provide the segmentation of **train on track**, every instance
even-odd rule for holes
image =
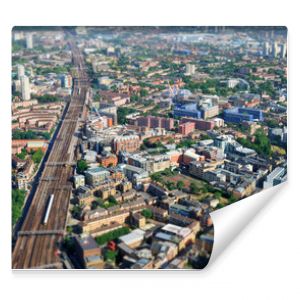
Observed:
[[[46,225],[48,221],[51,209],[53,204],[54,198],[54,194],[51,194],[49,199],[45,214],[43,220],[43,224]]]

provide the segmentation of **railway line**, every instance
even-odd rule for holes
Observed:
[[[62,123],[47,160],[42,171],[39,182],[24,220],[18,235],[12,256],[12,269],[41,268],[62,268],[62,263],[58,251],[65,229],[68,211],[72,190],[72,185],[70,178],[73,172],[73,167],[76,162],[74,155],[77,142],[77,138],[75,134],[79,126],[80,121],[86,117],[86,99],[89,87],[89,82],[84,63],[84,59],[80,51],[72,39],[70,43],[73,59],[73,64],[77,71],[77,76],[74,80],[72,95],[65,114],[63,118]],[[50,197],[52,198],[51,207],[48,206]],[[47,211],[47,218],[44,217]]]

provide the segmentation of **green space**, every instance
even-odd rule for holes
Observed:
[[[72,217],[76,219],[80,219],[82,210],[83,208],[82,206],[77,204],[78,205],[74,205],[71,210]]]
[[[151,210],[146,208],[147,209],[143,209],[141,212],[141,213],[144,217],[148,219],[148,218],[152,218],[152,211]]]
[[[183,139],[177,144],[176,148],[178,149],[181,148],[189,148],[193,145],[197,143],[197,142],[191,139]]]
[[[104,234],[95,238],[96,241],[99,246],[100,244],[100,246],[105,244],[120,237],[120,236],[128,234],[130,231],[131,230],[127,227],[123,227],[118,229],[117,229]]]
[[[271,144],[268,137],[267,136],[262,129],[258,129],[254,135],[254,142],[251,141],[250,138],[238,138],[237,141],[242,145],[245,147],[255,150],[258,154],[266,156],[270,156],[271,154]]]
[[[25,47],[25,42],[23,41],[13,41],[12,44],[12,53],[17,52],[24,49]]]
[[[221,204],[225,204],[237,201],[231,197],[228,193],[215,188],[208,183],[199,179],[185,175],[181,174],[174,170],[166,169],[166,170],[159,172],[154,173],[150,175],[152,180],[161,184],[166,188],[170,190],[174,190],[176,189],[181,190],[185,190],[191,194],[192,194],[193,199],[201,201],[205,200],[208,197],[213,196],[220,200]]]
[[[165,183],[164,180],[166,177],[170,177],[174,176],[178,174],[178,172],[174,170],[173,171],[169,168],[166,169],[162,171],[151,174],[150,176],[153,181],[159,182],[163,184]]]
[[[117,116],[118,124],[126,124],[126,116],[133,113],[137,112],[137,110],[132,108],[126,107],[118,107],[117,112]]]
[[[39,164],[41,161],[44,155],[44,151],[43,153],[42,149],[37,149],[39,150],[33,151],[29,154],[32,154],[32,160],[35,162],[33,163]]]
[[[23,64],[27,63],[28,61],[28,60],[22,57],[13,57],[12,60],[12,65]]]
[[[68,73],[70,68],[70,66],[55,66],[53,67],[38,67],[35,69],[36,73],[36,74],[41,75],[45,75],[51,73],[61,74],[62,73]]]
[[[40,96],[32,95],[32,99],[33,98],[37,99],[39,103],[45,103],[58,102],[62,101],[62,99],[54,95],[45,94],[45,95]]]
[[[21,216],[22,214],[22,210],[24,203],[24,202],[26,195],[26,190],[12,189],[12,224],[15,225],[18,220]]]
[[[115,262],[117,254],[119,253],[116,251],[111,250],[107,249],[104,254],[104,260],[107,261]]]
[[[12,133],[12,138],[13,140],[22,139],[43,139],[49,140],[51,137],[50,133],[46,132],[39,132],[30,130],[26,131],[18,130],[14,130]]]
[[[143,144],[141,145],[140,150],[147,150],[149,154],[155,155],[156,154],[162,154],[167,152],[168,150],[161,141],[157,141],[152,143],[148,141],[150,140],[146,138],[146,139],[143,140]]]
[[[21,153],[16,154],[17,157],[23,160],[26,158],[27,154],[27,152],[25,148],[24,147],[21,151]]]
[[[105,200],[104,200],[100,198],[96,198],[96,200],[92,202],[92,206],[91,209],[96,209],[97,207],[101,207],[106,209],[110,207],[118,205],[118,203],[116,199],[111,195]]]
[[[182,180],[179,180],[178,182],[177,180],[176,187],[178,190],[183,190],[184,186],[185,186],[183,181]]]
[[[279,122],[277,120],[273,119],[268,119],[267,121],[266,119],[264,123],[268,126],[268,127],[273,128],[279,127]]]
[[[235,93],[239,91],[245,90],[245,88],[239,88],[238,86],[234,88],[228,88],[226,84],[215,79],[208,79],[203,82],[195,82],[190,79],[190,77],[184,77],[183,79],[185,83],[186,83],[185,88],[193,92],[200,90],[205,94],[217,94],[217,95],[226,97]]]
[[[143,97],[147,96],[148,95],[148,91],[145,89],[141,89],[140,92],[140,96]]]
[[[77,172],[81,174],[85,173],[83,172],[86,171],[88,169],[88,165],[86,161],[82,159],[78,161],[77,162]]]
[[[266,81],[260,84],[259,85],[257,91],[260,94],[266,93],[268,95],[272,98],[275,98],[276,94],[276,93],[273,83],[270,81]]]

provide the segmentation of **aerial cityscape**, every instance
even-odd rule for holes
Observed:
[[[186,27],[56,27],[14,27],[12,31],[12,124],[12,269],[202,269],[208,264],[214,245],[214,228],[210,213],[287,180],[287,27],[236,27],[214,26]]]

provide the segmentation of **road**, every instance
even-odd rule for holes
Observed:
[[[72,184],[70,180],[73,173],[73,166],[76,162],[74,156],[77,143],[77,138],[75,134],[80,124],[87,116],[87,111],[86,100],[89,88],[89,81],[86,72],[83,55],[77,47],[74,41],[70,39],[70,46],[72,53],[74,66],[77,70],[77,76],[74,80],[72,95],[65,114],[63,118],[61,126],[55,139],[51,150],[42,170],[38,184],[20,230],[18,232],[17,238],[12,257],[12,269],[41,268],[62,268],[61,260],[57,250],[65,232],[66,223],[68,211],[72,190]],[[54,194],[54,200],[50,212],[49,218],[47,223],[43,225],[43,221],[48,205],[50,194]]]

